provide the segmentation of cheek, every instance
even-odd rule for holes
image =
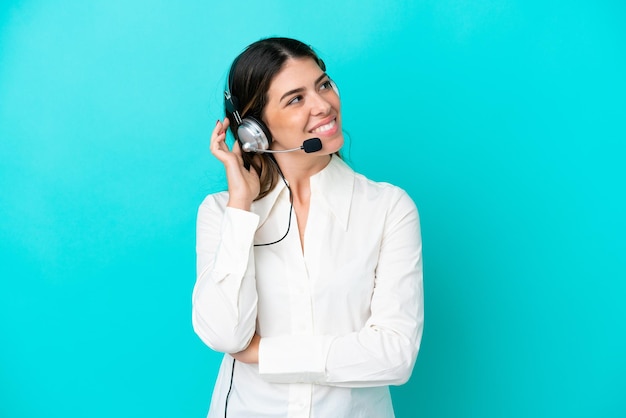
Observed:
[[[268,126],[272,134],[275,138],[281,138],[281,135],[286,135],[291,136],[295,133],[305,129],[307,120],[300,116],[296,115],[294,116],[284,116],[281,118],[276,118],[269,122],[268,121]]]

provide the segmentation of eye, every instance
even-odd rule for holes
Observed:
[[[321,84],[320,89],[332,89],[332,82],[330,80],[326,80]]]
[[[295,104],[301,101],[302,100],[302,96],[300,95],[294,97],[287,102],[287,105],[290,105]]]

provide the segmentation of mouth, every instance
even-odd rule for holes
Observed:
[[[318,126],[310,131],[310,133],[317,134],[324,133],[332,130],[336,125],[336,119],[334,118],[328,122]]]

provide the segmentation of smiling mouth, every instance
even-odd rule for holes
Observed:
[[[328,123],[318,127],[315,129],[310,132],[312,133],[322,133],[330,130],[334,128],[336,124],[336,120],[334,119]]]

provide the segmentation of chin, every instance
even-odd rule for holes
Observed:
[[[322,148],[321,152],[325,154],[333,154],[337,152],[342,148],[344,144],[344,140],[343,135],[336,135],[338,136],[326,139],[322,139]]]

